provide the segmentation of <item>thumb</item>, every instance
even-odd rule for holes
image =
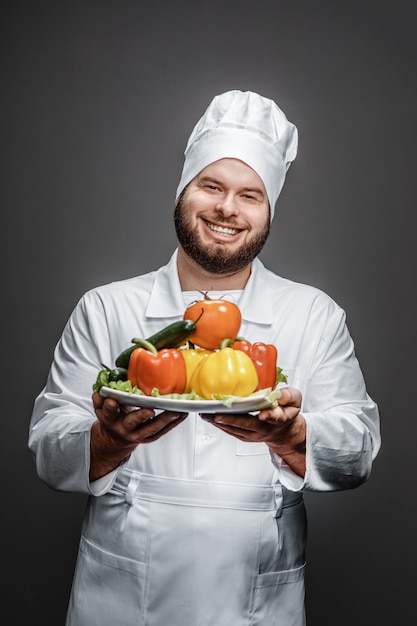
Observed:
[[[292,406],[301,407],[302,396],[301,392],[297,389],[290,387],[285,387],[281,389],[281,395],[278,400],[278,404],[282,406]]]

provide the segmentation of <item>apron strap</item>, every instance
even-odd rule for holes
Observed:
[[[276,507],[275,518],[279,518],[282,514],[283,502],[282,485],[273,485],[272,487],[274,494]]]
[[[124,531],[126,525],[129,512],[134,502],[134,497],[138,490],[142,475],[139,473],[131,473],[129,480],[124,492],[125,496],[125,501],[128,507],[126,511],[121,520],[120,532]]]
[[[128,505],[132,506],[134,499],[140,483],[142,474],[138,473],[131,473],[130,477],[125,493],[125,500]]]
[[[124,469],[117,477],[113,489],[121,493],[129,510],[138,498],[180,505],[251,510],[269,510],[277,519],[281,516],[283,508],[294,505],[302,500],[302,494],[298,492],[291,492],[278,483],[267,486],[224,483],[215,483],[203,481],[175,479],[159,476],[154,476],[135,471]]]

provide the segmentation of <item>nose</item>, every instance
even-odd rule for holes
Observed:
[[[227,217],[238,214],[238,208],[235,196],[231,192],[221,197],[216,204],[216,210],[224,216]]]

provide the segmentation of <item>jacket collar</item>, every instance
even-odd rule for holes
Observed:
[[[147,317],[159,318],[182,317],[184,312],[184,305],[177,268],[177,250],[175,250],[168,264],[157,270],[155,279],[146,311]],[[244,321],[266,324],[271,324],[273,320],[272,301],[267,282],[267,270],[257,257],[253,262],[251,274],[242,295],[239,305]]]
[[[268,273],[265,267],[259,258],[255,258],[252,264],[252,271],[243,293],[239,306],[241,310],[243,320],[250,322],[259,323],[267,325],[272,324],[273,320],[272,301],[270,286],[268,283]]]

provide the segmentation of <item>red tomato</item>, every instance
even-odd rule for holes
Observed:
[[[242,316],[238,306],[232,302],[220,299],[210,299],[207,297],[190,305],[186,310],[183,317],[184,320],[196,320],[200,314],[202,309],[205,310],[196,324],[196,330],[190,339],[196,345],[202,348],[210,350],[215,350],[219,348],[223,339],[229,338],[233,341],[236,339],[241,325]]]

